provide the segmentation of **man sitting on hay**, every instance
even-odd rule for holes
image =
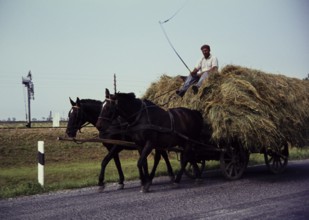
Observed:
[[[194,69],[186,79],[183,85],[180,89],[176,91],[176,94],[182,97],[190,86],[195,83],[192,87],[194,94],[197,94],[199,88],[202,84],[205,79],[210,75],[208,74],[218,70],[218,61],[216,57],[211,54],[210,53],[210,46],[208,45],[203,45],[201,48],[202,54],[203,52],[203,56],[197,63],[197,64]]]

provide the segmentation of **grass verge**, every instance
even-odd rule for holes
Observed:
[[[13,167],[1,169],[0,178],[0,198],[6,198],[36,194],[60,190],[87,187],[97,185],[98,177],[100,170],[100,161],[92,161],[90,162],[55,163],[53,163],[45,166],[45,183],[43,188],[37,181],[37,166],[31,166]],[[121,161],[126,180],[131,180],[138,179],[138,173],[136,163],[136,158],[128,158]],[[105,182],[118,182],[118,173],[113,161],[106,167]],[[290,160],[309,158],[309,149],[290,148]],[[262,154],[251,154],[250,157],[249,165],[264,164],[264,159]],[[165,163],[161,159],[156,174],[158,176],[163,175],[167,175]],[[206,166],[206,170],[215,169],[219,168],[219,161],[207,161]],[[176,157],[172,155],[171,164],[176,173],[179,168],[179,162]],[[153,159],[149,159],[149,164],[153,163]]]
[[[68,189],[80,188],[97,185],[100,168],[100,161],[94,162],[68,163],[49,164],[45,166],[45,175],[44,188],[37,182],[37,166],[8,168],[2,169],[0,175],[0,198],[7,198],[25,195],[31,195],[46,192]],[[125,177],[125,180],[131,180],[138,179],[138,172],[135,159],[126,159],[122,161],[122,166]],[[106,167],[105,182],[118,182],[118,172],[113,162],[112,162]],[[166,175],[165,163],[161,160],[156,173],[158,175]],[[172,159],[171,163],[174,168],[178,169],[179,163],[176,159]],[[152,159],[148,163],[153,164]]]

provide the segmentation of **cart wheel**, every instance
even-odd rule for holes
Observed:
[[[186,167],[185,166],[185,170],[184,172],[186,175],[187,176],[190,178],[194,179],[196,178],[193,166],[191,163],[188,163]],[[198,161],[197,164],[199,168],[199,170],[202,174],[205,169],[205,160],[200,160],[202,161]]]
[[[230,180],[235,180],[240,178],[243,174],[248,164],[249,159],[249,155],[248,151],[243,149],[242,147],[240,148],[231,147],[226,149],[226,151],[222,152],[220,158],[220,165],[222,172],[224,176],[225,177]]]
[[[286,144],[282,144],[284,145],[281,145],[278,151],[279,152],[276,152],[273,150],[269,148],[265,150],[264,155],[265,162],[268,168],[272,173],[277,174],[282,173],[287,167],[289,154],[288,145]]]

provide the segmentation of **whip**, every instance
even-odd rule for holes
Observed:
[[[183,4],[183,6],[178,9],[170,18],[164,21],[163,22],[159,21],[160,26],[169,44],[175,53],[178,57],[188,70],[191,74],[191,71],[184,61],[176,50],[172,43],[171,42],[163,26],[164,23],[166,23],[175,17],[181,10],[185,5],[187,1]]]

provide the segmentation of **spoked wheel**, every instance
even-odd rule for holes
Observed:
[[[188,163],[186,167],[185,166],[185,170],[184,173],[190,178],[195,179],[196,177],[193,166],[191,163]],[[197,164],[199,168],[199,170],[202,174],[205,169],[205,160],[200,160],[202,161],[198,161]]]
[[[235,180],[240,178],[243,174],[248,164],[249,158],[249,152],[241,147],[234,148],[236,147],[231,147],[226,149],[226,151],[222,152],[220,158],[220,165],[222,172],[224,176],[225,177],[230,180]]]
[[[288,148],[288,144],[285,144],[281,145],[277,152],[271,149],[272,148],[267,148],[264,153],[264,156],[265,162],[268,168],[272,173],[277,174],[281,173],[286,170],[288,162],[289,152]]]

